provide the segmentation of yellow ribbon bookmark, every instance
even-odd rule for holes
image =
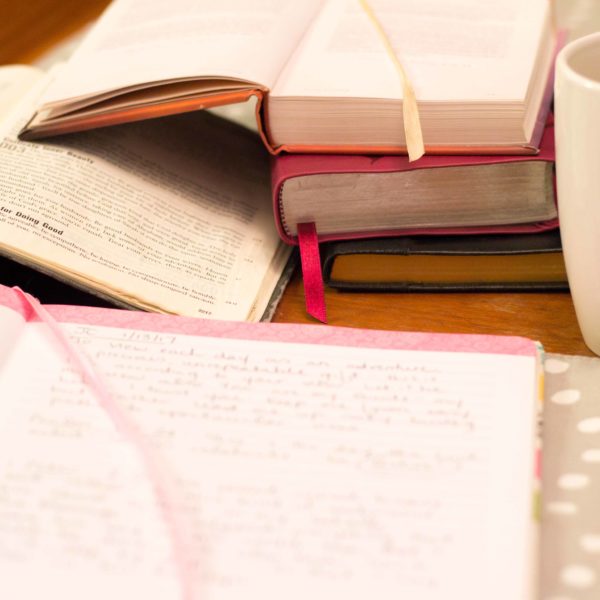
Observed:
[[[369,4],[368,0],[358,0],[361,6],[376,29],[400,77],[403,93],[403,118],[406,143],[409,161],[413,161],[418,159],[425,153],[422,133],[417,102],[414,91],[404,69],[397,56],[383,27]]]

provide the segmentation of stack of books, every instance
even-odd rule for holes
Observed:
[[[427,155],[411,163],[407,156],[309,155],[286,155],[276,158],[273,173],[274,207],[281,237],[288,242],[306,244],[298,224],[314,223],[318,235],[325,283],[342,290],[434,291],[529,290],[558,290],[568,288],[558,226],[554,181],[554,134],[550,118],[535,154],[471,155]]]
[[[304,44],[316,48],[328,47],[317,74],[331,96],[343,88],[370,98],[339,99],[358,106],[347,122],[348,145],[340,145],[332,135],[318,153],[278,155],[273,171],[274,209],[281,237],[289,243],[299,243],[303,251],[308,305],[318,318],[325,315],[317,270],[320,256],[325,283],[342,290],[436,291],[529,290],[564,290],[568,287],[559,234],[554,184],[554,133],[550,109],[553,57],[558,46],[547,2],[509,3],[500,10],[491,3],[386,3],[373,0],[371,5],[388,41],[415,83],[426,154],[415,162],[400,154],[407,148],[402,116],[388,95],[399,92],[400,80],[368,15],[337,2],[340,27],[362,39],[359,49],[348,53],[360,58],[359,66],[341,68],[340,46],[323,44],[327,19],[322,16]],[[285,83],[288,94],[300,96],[302,82],[315,80],[304,48],[294,59],[294,77]],[[364,78],[363,68],[367,63],[374,73]],[[389,97],[386,113],[378,96]]]
[[[353,2],[342,0],[214,5],[205,1],[180,13],[167,6],[141,11],[134,0],[115,1],[67,65],[40,95],[33,115],[21,130],[20,140],[30,140],[256,99],[258,126],[264,143],[274,156],[273,179],[275,218],[283,241],[301,246],[308,295],[318,300],[320,318],[324,317],[319,249],[323,253],[326,278],[340,287],[414,289],[565,287],[566,279],[560,253],[553,179],[553,131],[548,119],[553,62],[557,43],[547,0],[494,2],[477,0],[413,2]],[[416,96],[426,156],[409,163],[403,112],[405,86],[393,61],[399,60]],[[247,144],[236,154],[231,149],[229,175],[236,176],[236,163],[246,163]],[[212,144],[214,138],[197,129],[197,144]]]

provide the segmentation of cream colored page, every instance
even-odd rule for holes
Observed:
[[[262,86],[271,87],[321,4],[321,0],[218,0],[173,0],[166,2],[159,0],[117,0],[111,7],[71,59],[65,72],[48,90],[43,100],[48,102],[100,93],[106,90],[163,80],[204,76],[242,79]]]
[[[44,74],[36,68],[24,65],[7,65],[0,67],[0,119],[5,118],[15,106],[19,104],[27,94],[27,93]]]
[[[24,324],[24,320],[22,316],[4,306],[0,306],[0,371],[5,360],[8,359],[22,332]]]
[[[97,366],[119,404],[160,450],[178,482],[179,513],[192,542],[198,599],[281,598],[380,598],[523,600],[530,558],[525,551],[529,517],[533,447],[534,358],[453,353],[412,352],[205,338],[73,324],[65,328]],[[0,514],[11,514],[10,520],[0,520],[0,579],[21,600],[49,596],[70,600],[75,598],[138,597],[178,598],[168,537],[135,451],[115,434],[109,420],[58,351],[44,325],[30,324],[0,378],[0,483],[11,491],[0,496]]]
[[[82,134],[47,143],[19,142],[15,136],[23,120],[15,114],[0,145],[0,244],[6,249],[23,253],[25,257],[84,277],[126,298],[137,298],[158,309],[194,316],[241,320],[246,319],[280,241],[273,223],[270,195],[268,157],[256,135],[202,112]]]
[[[540,39],[544,17],[549,10],[549,2],[545,0],[508,0],[501,2],[491,0],[369,0],[370,4],[383,26],[414,88],[418,101],[465,101],[524,100]],[[271,96],[327,96],[385,98],[402,98],[400,78],[375,28],[357,0],[327,0],[326,5],[277,82]]]

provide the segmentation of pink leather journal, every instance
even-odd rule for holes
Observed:
[[[464,166],[471,166],[524,161],[540,161],[553,162],[555,157],[553,120],[549,119],[541,140],[539,152],[535,156],[510,155],[426,155],[417,161],[410,163],[407,156],[390,155],[386,156],[325,154],[285,154],[272,159],[272,182],[274,213],[278,230],[282,239],[289,244],[298,244],[298,239],[289,232],[282,203],[282,193],[284,184],[292,178],[326,174],[353,173],[387,173],[407,171],[417,169],[427,169]],[[542,222],[493,226],[414,229],[397,229],[343,233],[332,235],[319,235],[319,241],[404,235],[429,234],[510,233],[526,232],[530,233],[554,228],[558,226],[558,218]]]

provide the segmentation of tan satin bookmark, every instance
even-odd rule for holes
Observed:
[[[386,33],[367,0],[358,0],[361,6],[376,29],[400,77],[403,91],[403,119],[407,150],[410,162],[422,157],[425,152],[422,133],[417,102],[414,92],[406,73],[395,52]]]

